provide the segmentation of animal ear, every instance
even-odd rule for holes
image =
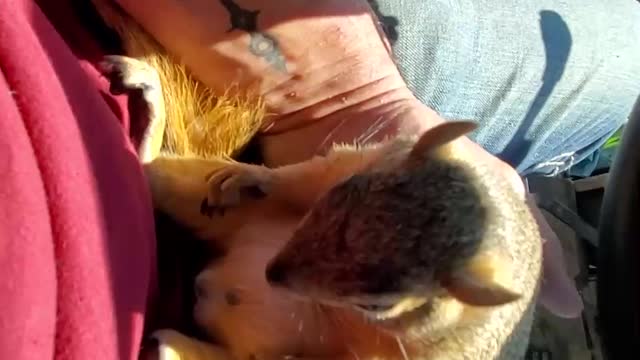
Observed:
[[[448,291],[451,296],[464,303],[474,306],[494,306],[503,305],[518,300],[522,295],[511,289],[510,275],[512,270],[509,262],[496,254],[486,253],[477,255],[470,260],[464,267],[446,276],[441,279],[441,285]]]
[[[478,124],[470,121],[449,121],[436,126],[422,134],[410,152],[409,159],[415,159],[420,158],[425,154],[436,148],[452,141],[459,137],[464,135],[476,129]]]

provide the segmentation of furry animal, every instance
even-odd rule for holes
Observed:
[[[408,359],[508,359],[521,357],[526,349],[540,273],[541,250],[538,230],[522,199],[518,199],[503,180],[481,166],[467,162],[465,154],[450,141],[472,129],[469,123],[455,122],[442,125],[418,137],[401,137],[367,147],[336,147],[326,156],[275,169],[237,163],[228,159],[245,145],[258,128],[260,108],[238,100],[217,99],[193,80],[138,28],[111,8],[100,12],[122,35],[129,57],[111,56],[103,64],[105,73],[125,90],[136,90],[144,98],[150,123],[139,150],[157,207],[204,238],[216,242],[227,251],[223,259],[213,263],[195,280],[198,299],[194,315],[217,344],[189,338],[173,330],[159,330],[152,335],[160,342],[160,359],[273,359],[287,356],[305,359]],[[225,104],[238,109],[238,118],[213,116]]]
[[[541,269],[541,242],[537,226],[524,201],[513,192],[508,184],[482,165],[469,163],[465,154],[449,141],[473,127],[469,124],[451,122],[435,128],[418,137],[401,137],[363,148],[337,147],[326,156],[274,169],[253,165],[205,160],[166,159],[148,165],[161,182],[155,204],[205,238],[222,240],[227,252],[222,260],[212,263],[196,280],[198,302],[194,314],[197,322],[236,359],[295,357],[333,359],[518,359],[526,352]],[[161,332],[165,343],[179,343],[188,354],[190,340],[172,331]],[[178,165],[181,171],[162,172]]]

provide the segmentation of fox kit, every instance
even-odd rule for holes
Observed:
[[[427,359],[508,359],[521,357],[526,350],[540,274],[541,252],[538,228],[525,203],[503,179],[481,165],[470,163],[452,141],[475,127],[471,122],[448,122],[413,138],[400,136],[381,143],[361,147],[337,146],[325,156],[273,169],[225,160],[145,155],[143,143],[141,150],[156,207],[205,238],[219,243],[228,253],[208,268],[196,280],[198,302],[194,314],[198,321],[221,345],[197,341],[170,330],[160,330],[154,334],[164,348],[165,359],[172,351],[182,358],[235,359],[297,357],[302,358]],[[159,82],[147,65],[128,58],[109,56],[102,67],[113,80],[121,79],[125,88],[141,89],[150,110],[151,126],[158,126],[155,114],[163,114]],[[138,81],[149,77],[151,84]]]
[[[541,253],[538,229],[526,205],[501,178],[479,164],[470,163],[452,140],[473,129],[473,123],[448,122],[416,137],[399,137],[365,147],[337,146],[325,156],[274,169],[228,161],[252,136],[260,109],[247,107],[252,116],[216,122],[202,120],[210,94],[196,88],[188,77],[182,77],[178,96],[173,78],[158,70],[178,67],[154,48],[137,59],[110,55],[103,64],[104,71],[121,90],[137,90],[146,103],[150,124],[139,150],[157,208],[206,239],[217,242],[227,253],[222,259],[211,264],[196,280],[197,304],[193,315],[218,344],[195,340],[172,330],[159,330],[152,335],[159,341],[161,359],[272,359],[290,357],[305,359],[509,359],[522,357],[526,349],[540,275]],[[189,116],[196,116],[204,125],[193,125]],[[208,129],[219,135],[207,139]],[[187,100],[199,105],[182,104]]]

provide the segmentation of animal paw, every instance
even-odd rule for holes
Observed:
[[[157,71],[145,62],[125,56],[113,55],[109,55],[104,57],[102,61],[99,65],[103,73],[110,81],[110,91],[114,94],[118,95],[133,90],[140,90],[144,93],[150,91],[160,89],[160,79]]]
[[[157,343],[153,345],[155,353],[149,357],[153,360],[230,360],[231,358],[227,351],[211,343],[205,343],[194,338],[189,337],[171,329],[162,329],[154,332],[150,337]]]
[[[273,181],[274,175],[273,170],[263,166],[235,163],[224,167],[210,174],[207,178],[208,187],[209,191],[201,206],[201,213],[210,217],[216,212],[224,214],[225,209],[236,206],[246,200],[259,199],[265,197],[269,192]]]
[[[154,344],[152,345],[154,348],[152,359],[163,360],[182,360],[191,358],[190,352],[192,352],[190,340],[184,335],[174,330],[168,329],[163,329],[154,332],[151,336]]]
[[[138,149],[140,160],[144,163],[148,163],[158,156],[162,147],[166,124],[164,102],[160,77],[155,68],[143,61],[124,56],[112,55],[104,57],[100,65],[101,70],[110,81],[110,91],[114,94],[129,93],[129,105],[130,117],[147,124]]]

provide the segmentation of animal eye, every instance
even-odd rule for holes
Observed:
[[[387,311],[393,308],[393,305],[388,305],[368,304],[356,304],[355,306],[363,310],[370,312],[382,312]]]

